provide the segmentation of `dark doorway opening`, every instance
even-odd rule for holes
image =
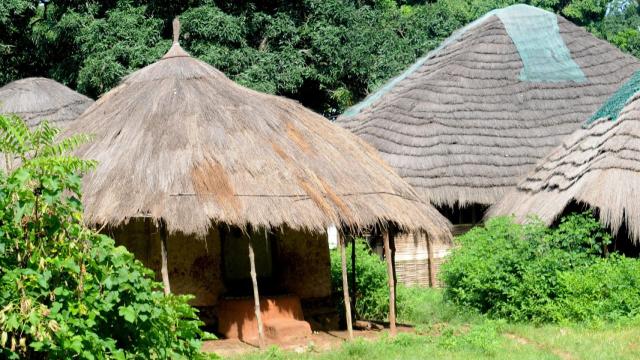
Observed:
[[[489,206],[482,204],[474,203],[461,206],[457,203],[452,206],[446,205],[436,207],[440,212],[444,216],[453,224],[452,232],[454,236],[457,236],[463,234],[468,231],[474,226],[482,222],[484,214]]]
[[[222,272],[226,290],[225,296],[238,297],[244,297],[253,296],[253,289],[250,274],[250,268],[248,246],[250,240],[254,248],[256,273],[261,295],[272,295],[280,292],[276,279],[277,275],[276,247],[277,243],[276,235],[271,232],[263,230],[255,231],[244,231],[236,227],[220,229],[222,252]]]

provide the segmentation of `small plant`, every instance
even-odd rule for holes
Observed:
[[[361,338],[356,338],[355,340],[348,342],[343,345],[343,349],[346,355],[350,358],[363,358],[368,352],[370,344]]]
[[[5,171],[0,171],[0,358],[59,359],[189,359],[201,357],[199,338],[203,336],[195,310],[188,304],[189,296],[164,296],[152,274],[123,247],[116,247],[113,240],[88,228],[83,224],[80,198],[81,174],[93,167],[93,163],[67,154],[88,138],[81,136],[55,141],[58,130],[45,123],[30,131],[20,118],[0,116],[0,151],[5,157]]]
[[[285,354],[283,350],[279,347],[274,345],[271,345],[264,353],[264,357],[262,358],[269,360],[278,360],[285,359]]]
[[[398,284],[397,291],[397,307],[398,321],[402,323],[411,324],[427,324],[441,319],[446,316],[448,311],[452,310],[448,304],[443,303],[441,292],[434,289],[415,286],[409,287]]]

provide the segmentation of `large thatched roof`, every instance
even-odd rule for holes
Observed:
[[[523,4],[490,13],[447,39],[442,46],[425,56],[400,76],[340,117],[338,122],[358,135],[378,149],[385,160],[426,199],[437,205],[474,203],[491,204],[495,202],[563,138],[577,128],[623,82],[640,66],[638,60],[620,51],[559,16]]]
[[[640,241],[640,148],[640,93],[636,93],[626,104],[617,120],[613,121],[608,117],[601,118],[570,135],[563,143],[537,164],[534,170],[511,192],[489,209],[487,216],[504,215],[515,215],[518,220],[523,221],[529,215],[536,215],[550,225],[565,209],[573,201],[586,205],[597,210],[600,220],[611,228],[614,234],[618,232],[622,224],[626,224],[630,237],[636,242]]]
[[[98,167],[84,179],[85,219],[90,223],[116,225],[137,217],[149,217],[166,222],[168,230],[203,235],[215,221],[240,226],[269,227],[286,226],[324,232],[329,224],[342,224],[353,228],[392,221],[404,228],[427,230],[432,236],[449,237],[448,223],[434,208],[420,200],[414,190],[387,166],[374,149],[349,132],[291,100],[261,93],[240,86],[209,65],[189,56],[175,41],[168,53],[160,60],[128,76],[121,84],[104,95],[68,128],[68,133],[95,133],[95,140],[80,149],[79,155],[100,161]]]
[[[36,77],[32,77],[11,82],[0,88],[0,113],[9,113],[18,115],[30,126],[36,126],[43,120],[47,120],[57,127],[63,127],[70,121],[74,120],[87,108],[92,104],[93,100],[72,90],[65,86],[51,79]]]

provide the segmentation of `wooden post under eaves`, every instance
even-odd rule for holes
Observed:
[[[258,287],[257,282],[257,278],[255,262],[255,257],[251,239],[249,236],[248,241],[248,245],[250,265],[250,274],[252,282],[253,288],[253,292],[255,307],[255,315],[257,320],[258,328],[259,342],[259,346],[261,349],[265,347],[264,331],[263,324],[261,316],[260,301]]]
[[[395,285],[393,265],[393,258],[390,247],[390,231],[388,228],[384,230],[383,237],[385,256],[387,264],[388,279],[389,289],[389,313],[390,335],[395,336],[397,331],[396,326],[396,319],[395,296]]]
[[[166,225],[162,219],[159,224],[160,239],[161,251],[161,272],[164,290],[165,295],[171,294],[170,282],[169,278],[168,265],[168,256],[167,245],[168,235]]]
[[[351,307],[353,310],[353,315],[354,321],[357,316],[356,311],[356,293],[357,289],[356,270],[356,241],[354,236],[351,236],[351,244],[352,248],[351,255],[351,267],[352,265],[351,274],[351,285],[350,289],[351,299]]]
[[[353,331],[351,310],[351,306],[349,296],[348,281],[347,277],[346,258],[346,248],[344,236],[339,235],[339,243],[341,255],[342,280],[343,284],[343,290],[345,310],[345,315],[349,337],[349,339],[353,339]]]
[[[429,286],[433,288],[434,287],[436,287],[435,266],[433,251],[433,245],[431,241],[431,237],[427,234],[425,234],[427,249],[428,260],[429,282]]]

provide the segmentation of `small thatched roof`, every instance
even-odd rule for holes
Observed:
[[[95,101],[51,79],[36,77],[32,77],[11,82],[0,88],[0,113],[18,115],[31,127],[38,125],[42,120],[46,120],[58,127],[63,127],[69,122],[75,119]]]
[[[615,235],[625,223],[631,239],[636,242],[640,241],[640,148],[640,93],[636,93],[626,104],[615,122],[607,117],[598,119],[573,133],[558,147],[536,165],[534,170],[511,192],[489,209],[487,216],[506,215],[515,215],[519,221],[524,221],[528,215],[537,215],[548,224],[552,224],[572,201],[594,208],[601,221],[612,229]]]
[[[560,16],[525,5],[517,5],[490,13],[455,34],[397,78],[340,117],[338,122],[358,135],[378,149],[385,160],[427,200],[437,205],[492,204],[517,184],[518,179],[529,171],[539,159],[560,143],[562,138],[574,131],[623,82],[640,66],[638,60],[622,52]]]
[[[330,224],[358,227],[393,222],[405,229],[425,230],[433,236],[449,238],[448,222],[434,208],[420,200],[414,190],[387,166],[374,149],[349,132],[291,100],[261,93],[240,86],[209,65],[191,57],[176,42],[162,59],[126,77],[121,84],[104,95],[68,128],[68,133],[92,133],[96,139],[80,149],[79,156],[100,161],[97,169],[84,178],[85,221],[94,224],[118,225],[136,217],[148,217],[166,222],[169,231],[203,235],[215,223],[225,223],[239,226],[270,227],[286,226],[314,231],[325,231]]]

